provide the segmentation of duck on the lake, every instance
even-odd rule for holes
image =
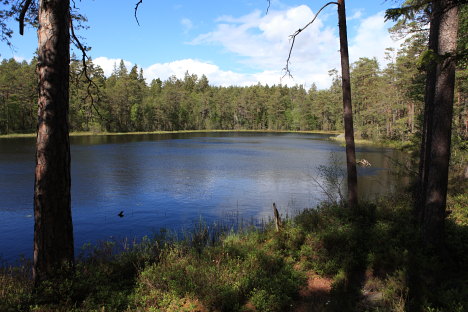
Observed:
[[[118,214],[118,216],[122,218],[123,216],[124,218],[124,211],[120,211]]]

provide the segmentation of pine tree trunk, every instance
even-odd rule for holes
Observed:
[[[420,192],[419,199],[416,204],[416,209],[421,227],[423,241],[432,246],[440,247],[443,243],[446,200],[450,154],[451,136],[455,79],[455,56],[457,41],[458,19],[458,8],[449,0],[433,1],[433,11],[431,19],[429,48],[440,56],[440,60],[429,69],[427,78],[423,135],[420,158]]]
[[[354,138],[353,120],[351,96],[349,61],[346,18],[345,4],[345,0],[339,0],[338,9],[339,23],[340,45],[342,76],[343,108],[343,113],[345,133],[346,148],[347,170],[348,202],[351,208],[356,208],[358,203],[357,184],[357,175]]]
[[[69,0],[41,0],[39,10],[38,49],[38,63],[37,68],[39,79],[38,117],[36,151],[35,187],[34,192],[34,256],[33,275],[36,285],[40,282],[53,277],[62,270],[67,270],[73,267],[74,256],[73,233],[71,214],[70,178],[70,154],[68,116],[69,102],[69,43],[70,39],[69,32],[70,17],[69,8]]]
[[[409,114],[410,128],[409,126],[412,135],[413,134],[415,129],[414,128],[415,107],[415,103],[412,101],[410,101],[410,111],[409,109],[410,116]]]

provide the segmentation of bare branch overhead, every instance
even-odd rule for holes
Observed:
[[[76,35],[74,29],[73,23],[71,18],[70,20],[70,24],[71,36],[76,47],[81,51],[82,55],[82,59],[83,73],[88,84],[87,87],[87,93],[86,98],[90,98],[91,102],[91,106],[96,112],[101,119],[106,120],[104,118],[96,107],[94,97],[91,92],[91,88],[93,87],[97,90],[98,103],[100,100],[100,95],[99,86],[89,77],[88,70],[88,65],[86,62],[89,58],[87,54],[88,48],[81,43],[79,39]]]
[[[292,77],[289,67],[290,61],[291,56],[295,41],[296,37],[314,22],[322,10],[326,7],[332,4],[340,5],[339,4],[338,2],[328,2],[328,3],[321,7],[310,22],[303,27],[297,30],[294,34],[290,35],[290,40],[292,40],[290,49],[285,68],[282,69],[286,72],[283,76],[283,78],[287,75],[290,77]]]
[[[140,0],[136,3],[134,11],[134,16],[136,21],[139,26],[140,26],[139,21],[137,15],[138,9],[140,5],[141,3],[142,5],[143,0]]]
[[[19,17],[19,29],[20,35],[23,35],[24,31],[24,22],[25,16],[31,4],[31,1],[33,0],[26,0],[21,10]]]

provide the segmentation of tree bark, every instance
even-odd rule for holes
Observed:
[[[348,203],[351,208],[356,208],[358,203],[357,184],[357,175],[355,149],[354,137],[353,120],[351,96],[350,74],[349,67],[349,60],[347,36],[346,13],[344,0],[339,0],[338,3],[339,30],[342,76],[343,112],[346,147],[347,171]]]
[[[450,155],[451,135],[455,79],[455,56],[457,44],[458,16],[458,9],[452,0],[433,1],[433,10],[431,18],[429,47],[438,57],[430,67],[427,74],[423,133],[420,157],[419,197],[416,203],[416,210],[421,229],[422,238],[425,243],[438,248],[442,246],[444,239],[444,230],[446,201]]]
[[[70,164],[69,128],[68,121],[69,99],[69,64],[70,60],[69,47],[70,42],[69,27],[70,23],[69,0],[41,0],[39,9],[38,50],[38,62],[37,69],[39,80],[38,114],[34,200],[34,254],[33,277],[36,284],[44,280],[52,278],[57,274],[73,268],[74,256],[73,231],[71,213],[71,200],[70,189],[71,183]]]

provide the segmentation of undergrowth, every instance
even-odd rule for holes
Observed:
[[[460,193],[450,198],[448,207],[451,212],[447,221],[446,259],[435,259],[427,254],[415,252],[417,243],[415,230],[411,221],[410,198],[403,194],[367,204],[362,204],[359,209],[351,210],[341,204],[323,204],[313,209],[307,209],[294,218],[287,220],[279,233],[270,225],[261,230],[255,227],[213,232],[202,221],[183,240],[165,231],[139,242],[104,242],[96,246],[88,245],[76,262],[75,275],[67,279],[43,285],[34,291],[30,275],[30,263],[0,269],[0,311],[295,311],[298,306],[307,301],[301,290],[306,289],[312,275],[332,280],[331,291],[319,293],[325,298],[307,307],[308,311],[404,311],[408,305],[410,290],[408,279],[410,260],[416,261],[421,270],[428,268],[442,272],[440,283],[425,293],[419,311],[467,311],[468,293],[468,244],[467,211],[468,195]]]

